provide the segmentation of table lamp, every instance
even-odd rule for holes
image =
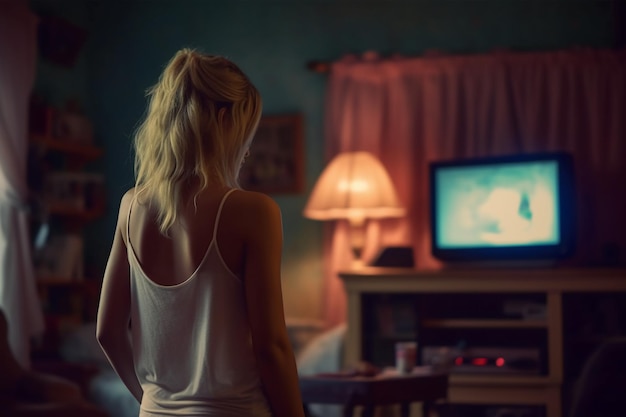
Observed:
[[[349,224],[350,241],[353,255],[353,268],[363,267],[362,252],[365,243],[365,224],[367,219],[375,219],[401,217],[405,215],[405,210],[399,203],[394,186],[386,170],[380,161],[370,153],[362,151],[341,153],[332,160],[322,173],[314,187],[303,212],[305,217],[317,220],[347,220]]]

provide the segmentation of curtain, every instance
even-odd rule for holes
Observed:
[[[442,265],[430,255],[428,183],[428,163],[433,160],[559,150],[572,152],[576,163],[578,228],[579,243],[575,259],[576,265],[590,266],[624,261],[626,246],[626,194],[623,187],[626,182],[626,116],[626,51],[583,49],[533,53],[502,52],[469,56],[433,56],[380,59],[370,53],[366,59],[347,57],[331,65],[326,95],[325,124],[326,158],[328,162],[338,152],[364,150],[377,154],[388,170],[408,214],[405,219],[370,222],[367,255],[371,257],[379,247],[394,244],[413,246],[417,269],[436,269]],[[345,295],[337,271],[346,268],[349,256],[344,223],[326,225],[324,241],[325,272],[323,293],[325,321],[330,327],[345,320]]]
[[[43,331],[43,316],[36,291],[30,244],[27,204],[28,194],[26,165],[28,141],[28,102],[35,74],[37,18],[29,11],[25,2],[3,1],[0,5],[0,209],[0,306],[7,317],[9,325],[9,344],[16,358],[24,368],[30,367],[30,338]]]

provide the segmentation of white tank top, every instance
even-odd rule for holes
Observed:
[[[252,347],[250,327],[247,317],[243,285],[240,279],[231,272],[222,259],[216,239],[220,216],[224,202],[233,190],[229,190],[222,198],[216,216],[212,239],[202,260],[193,274],[180,284],[165,286],[155,283],[143,271],[130,241],[130,222],[131,202],[128,215],[127,247],[130,270],[131,302],[131,330],[135,370],[144,392],[139,416],[174,416],[265,417],[271,414],[262,390],[256,362]]]

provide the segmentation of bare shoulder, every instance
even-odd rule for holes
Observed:
[[[279,206],[271,197],[265,194],[257,192],[241,190],[232,193],[228,200],[228,209],[241,216],[241,220],[248,219],[252,221],[280,219],[281,213]]]
[[[269,235],[282,235],[282,218],[281,211],[277,203],[269,196],[262,193],[242,190],[237,190],[230,195],[224,206],[224,213],[230,226],[231,230],[237,231],[237,234],[245,239],[254,239]]]
[[[135,196],[135,188],[133,187],[125,192],[121,199],[119,207],[118,218],[118,227],[124,236],[125,238],[126,232],[126,224],[131,202]]]
[[[129,206],[131,201],[134,197],[136,192],[135,187],[133,187],[126,191],[122,197],[120,205],[120,207],[127,207]]]

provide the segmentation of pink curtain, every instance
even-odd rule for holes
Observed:
[[[36,291],[29,236],[28,211],[28,191],[26,179],[26,168],[28,144],[28,102],[35,75],[37,45],[36,41],[37,19],[29,10],[26,1],[9,0],[0,2],[0,221],[0,307],[6,315],[9,325],[9,343],[16,359],[27,369],[30,365],[30,338],[43,331],[43,316]]]
[[[418,269],[433,269],[441,266],[430,254],[427,173],[428,164],[431,160],[540,151],[565,150],[573,153],[577,172],[579,233],[579,246],[573,264],[587,266],[611,261],[625,263],[624,254],[615,253],[616,247],[626,251],[626,144],[626,51],[594,50],[568,50],[553,52],[529,53],[499,52],[485,55],[379,59],[371,53],[368,59],[349,57],[332,64],[328,82],[325,122],[326,156],[328,161],[339,152],[364,149],[378,155],[390,174],[408,214],[407,218],[370,224],[368,256],[372,256],[379,247],[394,244],[405,244],[413,247]],[[343,322],[345,315],[345,293],[336,272],[347,267],[348,252],[345,225],[339,223],[326,225],[325,252],[324,310],[326,323],[330,326]]]

